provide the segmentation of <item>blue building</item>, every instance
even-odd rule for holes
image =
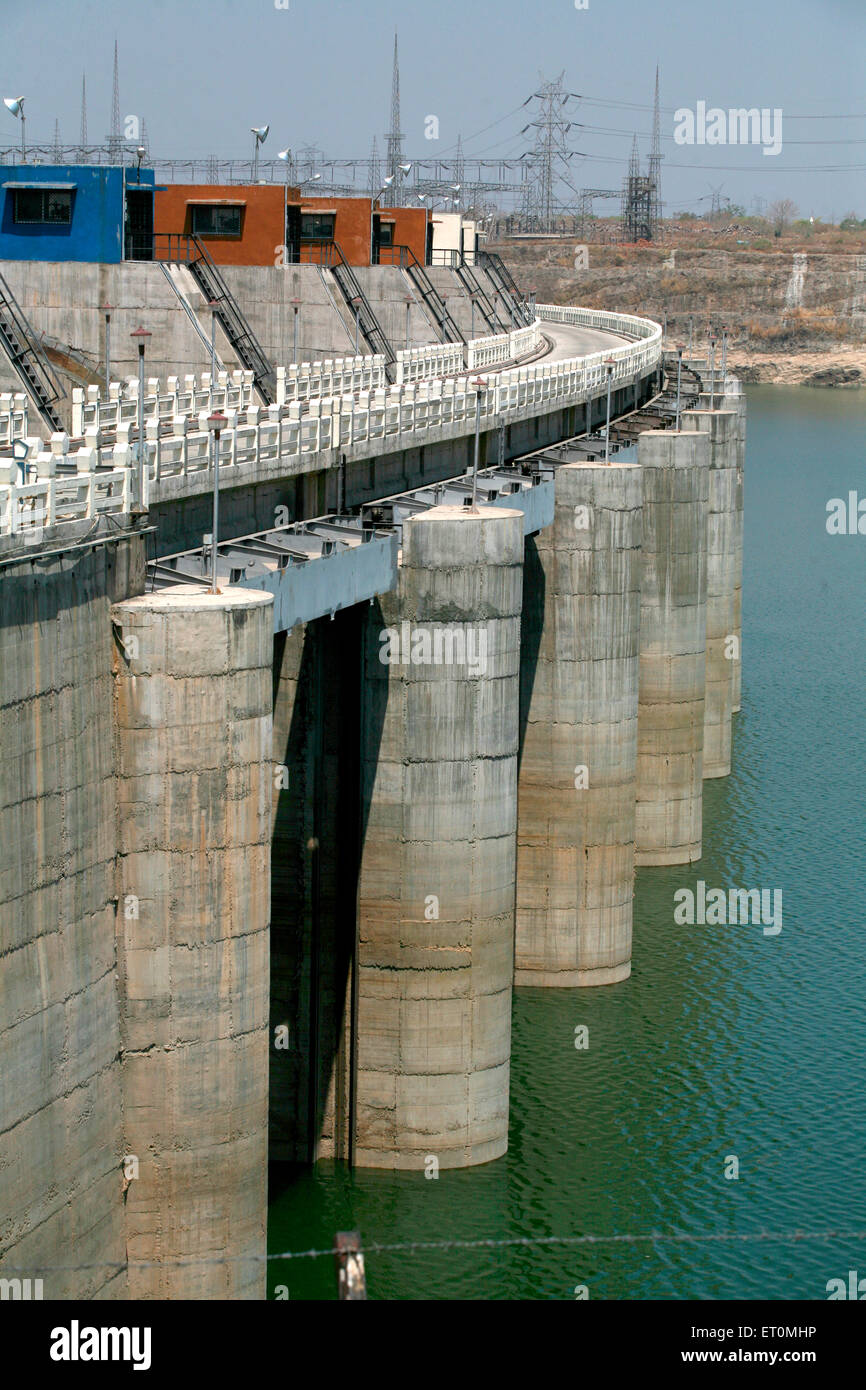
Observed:
[[[22,165],[0,167],[0,260],[72,261],[114,263],[127,259],[152,259],[154,184],[154,171],[120,166],[78,165],[68,166]]]

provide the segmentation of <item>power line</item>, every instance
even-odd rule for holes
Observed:
[[[642,1245],[664,1243],[699,1244],[750,1243],[799,1243],[805,1241],[866,1240],[866,1230],[836,1230],[814,1231],[791,1230],[779,1232],[670,1232],[587,1234],[572,1236],[536,1236],[364,1243],[363,1250],[366,1255],[399,1253],[410,1254],[427,1251],[494,1249],[530,1247],[624,1244]],[[65,1265],[35,1264],[25,1268],[9,1266],[0,1260],[0,1269],[5,1273],[33,1275],[35,1271],[43,1273],[152,1268],[175,1268],[244,1263],[270,1263],[287,1260],[332,1257],[338,1252],[335,1246],[330,1248],[275,1252],[259,1255],[217,1256],[192,1259],[138,1261],[102,1261]]]

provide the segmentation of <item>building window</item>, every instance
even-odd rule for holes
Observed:
[[[205,237],[229,237],[240,238],[242,225],[242,206],[227,206],[215,204],[213,205],[192,205],[191,210],[191,229],[193,234]]]
[[[301,241],[333,240],[335,231],[335,214],[324,214],[313,213],[301,215]]]
[[[379,235],[379,243],[382,247],[394,245],[394,223],[390,222],[380,222]]]
[[[14,190],[13,219],[16,224],[35,224],[66,225],[71,224],[72,206],[72,190],[40,189],[32,188]]]

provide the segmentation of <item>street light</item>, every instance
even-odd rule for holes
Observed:
[[[208,306],[211,312],[211,330],[210,347],[211,369],[211,387],[210,392],[211,406],[213,403],[213,396],[216,373],[215,330],[216,316],[219,305],[218,300],[210,300]]]
[[[479,462],[480,442],[481,392],[487,388],[487,380],[479,376],[469,383],[476,388],[476,400],[475,433],[473,461],[472,496],[471,511],[477,511],[477,479]]]
[[[211,593],[215,595],[219,592],[217,585],[217,565],[219,506],[219,470],[220,436],[227,423],[227,417],[219,410],[208,416],[207,425],[213,439],[213,463],[214,481],[212,514],[211,559]]]
[[[722,335],[722,352],[721,373],[723,385],[723,393],[725,388],[726,374],[727,347],[728,331],[724,325]]]
[[[110,390],[110,331],[111,313],[114,307],[113,305],[106,301],[100,307],[104,315],[105,325],[105,383],[106,399],[108,398]]]
[[[614,359],[608,358],[605,362],[607,373],[607,397],[606,420],[605,443],[605,465],[609,464],[610,425],[611,403],[611,393],[612,375],[615,364]]]
[[[677,433],[680,429],[681,399],[681,378],[683,351],[683,346],[681,343],[677,348],[678,365],[677,370],[676,420],[675,426]]]
[[[4,98],[4,104],[13,116],[20,117],[21,123],[21,162],[26,164],[25,121],[23,106],[25,99],[24,95],[16,98]]]
[[[710,409],[715,410],[715,360],[716,336],[712,335],[710,341],[711,345],[710,354]]]
[[[129,335],[137,345],[138,353],[138,438],[137,445],[138,457],[136,506],[132,511],[146,511],[148,506],[148,482],[145,458],[144,435],[144,362],[146,342],[153,335],[141,325]]]

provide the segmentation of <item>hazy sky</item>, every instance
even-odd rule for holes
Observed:
[[[840,215],[853,208],[866,217],[866,0],[734,0],[712,7],[694,0],[592,0],[581,10],[573,0],[414,0],[289,0],[288,10],[264,0],[0,0],[0,96],[27,95],[27,142],[51,143],[58,117],[64,144],[78,139],[81,75],[87,71],[89,141],[103,140],[109,128],[114,37],[119,40],[121,113],[145,117],[152,153],[164,157],[250,157],[251,125],[272,125],[263,155],[312,143],[333,157],[368,157],[374,132],[382,148],[388,124],[394,23],[399,32],[402,120],[408,158],[449,154],[462,130],[465,155],[517,156],[527,148],[525,99],[539,84],[564,70],[567,89],[583,97],[565,108],[583,126],[568,137],[587,158],[571,160],[577,187],[619,188],[636,130],[647,154],[656,61],[661,74],[663,195],[668,211],[708,206],[696,202],[717,187],[736,203],[790,197],[805,215]],[[783,151],[769,157],[757,146],[674,143],[674,111],[708,106],[782,109]],[[13,144],[19,135],[17,122],[0,106],[0,145]],[[425,116],[439,117],[439,141],[425,139]]]

